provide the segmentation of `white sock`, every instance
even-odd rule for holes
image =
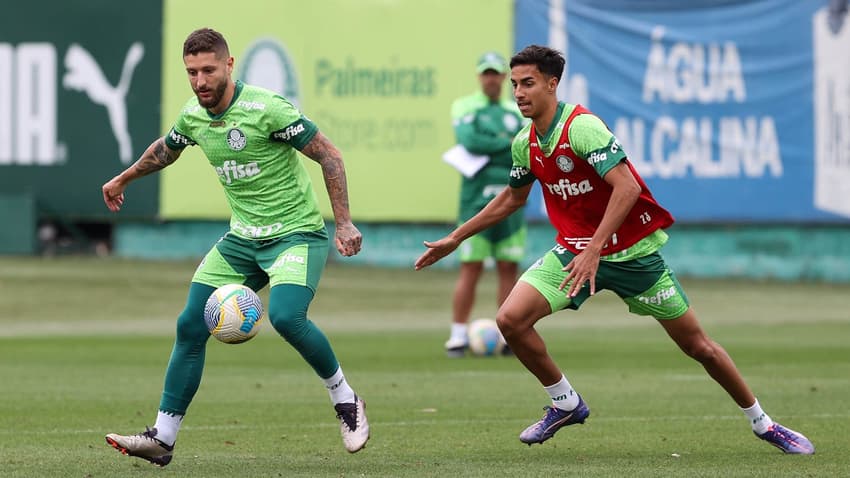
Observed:
[[[176,437],[182,423],[184,416],[161,411],[158,412],[156,421],[154,427],[157,430],[156,439],[161,441],[172,447],[176,440]]]
[[[751,407],[741,409],[748,418],[751,424],[753,431],[758,434],[762,434],[768,431],[768,430],[774,423],[770,417],[763,411],[757,399]]]
[[[552,385],[543,387],[551,397],[555,407],[565,411],[572,411],[579,405],[579,399],[578,395],[567,380],[563,374],[560,381]]]
[[[322,379],[329,393],[331,401],[335,405],[339,403],[354,403],[355,399],[355,393],[346,380],[340,367],[333,376],[326,379]]]
[[[462,340],[465,342],[467,341],[467,337],[468,327],[466,323],[457,323],[453,322],[451,326],[451,331],[450,340]]]

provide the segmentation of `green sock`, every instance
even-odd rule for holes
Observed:
[[[159,409],[163,411],[177,415],[185,415],[187,409],[200,384],[204,367],[206,343],[210,336],[204,318],[204,307],[209,296],[216,288],[197,283],[191,283],[186,306],[177,321],[177,332],[171,356],[166,373],[164,388]]]
[[[328,340],[321,330],[311,321],[307,317],[306,313],[314,294],[310,288],[291,284],[281,284],[271,288],[269,303],[269,320],[278,333],[294,347],[321,378],[326,379],[332,377],[340,366]]]

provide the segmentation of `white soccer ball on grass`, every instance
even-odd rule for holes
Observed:
[[[468,326],[468,338],[469,348],[473,355],[480,356],[487,356],[500,355],[505,347],[505,342],[500,332],[496,323],[493,319],[482,318],[471,321]]]
[[[254,337],[259,331],[263,314],[263,307],[262,302],[258,295],[248,287],[240,284],[227,284],[216,289],[210,296],[205,306],[204,317],[208,329],[213,337],[224,343],[233,344],[242,343]]]

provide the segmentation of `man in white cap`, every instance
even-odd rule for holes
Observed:
[[[461,224],[475,215],[494,197],[507,186],[512,163],[511,154],[511,143],[514,136],[524,125],[524,121],[512,97],[503,97],[503,86],[509,69],[506,60],[496,52],[487,52],[479,58],[476,67],[481,88],[473,94],[459,98],[452,103],[451,114],[457,143],[465,148],[470,154],[489,157],[487,163],[471,177],[464,176],[462,180],[458,220]],[[465,241],[460,250],[460,269],[453,296],[451,335],[445,346],[449,358],[463,357],[468,347],[467,324],[474,304],[477,285],[483,271],[485,258],[493,258],[498,275],[497,303],[501,305],[516,282],[518,273],[518,262],[523,259],[527,232],[521,208],[503,221]]]

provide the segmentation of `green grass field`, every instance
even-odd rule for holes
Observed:
[[[624,305],[608,292],[593,299],[579,312],[560,312],[539,325],[551,352],[593,410],[586,425],[566,428],[546,444],[529,448],[518,441],[519,431],[540,417],[548,398],[532,376],[513,358],[447,360],[443,353],[454,273],[450,271],[379,270],[330,265],[310,314],[329,336],[352,385],[366,399],[373,436],[367,448],[354,456],[345,452],[327,393],[307,365],[267,325],[254,341],[234,346],[209,341],[205,378],[182,428],[173,462],[163,470],[117,453],[102,439],[105,432],[134,433],[153,423],[170,350],[174,319],[182,308],[187,283],[195,264],[180,262],[141,262],[91,258],[23,259],[0,258],[0,469],[2,477],[293,477],[616,476],[789,476],[850,476],[850,411],[850,286],[686,280],[682,281],[709,334],[726,347],[773,418],[808,435],[818,448],[815,456],[786,456],[753,436],[742,413],[698,365],[680,353],[652,319],[628,315]],[[492,274],[488,274],[480,293],[475,316],[494,316]]]

